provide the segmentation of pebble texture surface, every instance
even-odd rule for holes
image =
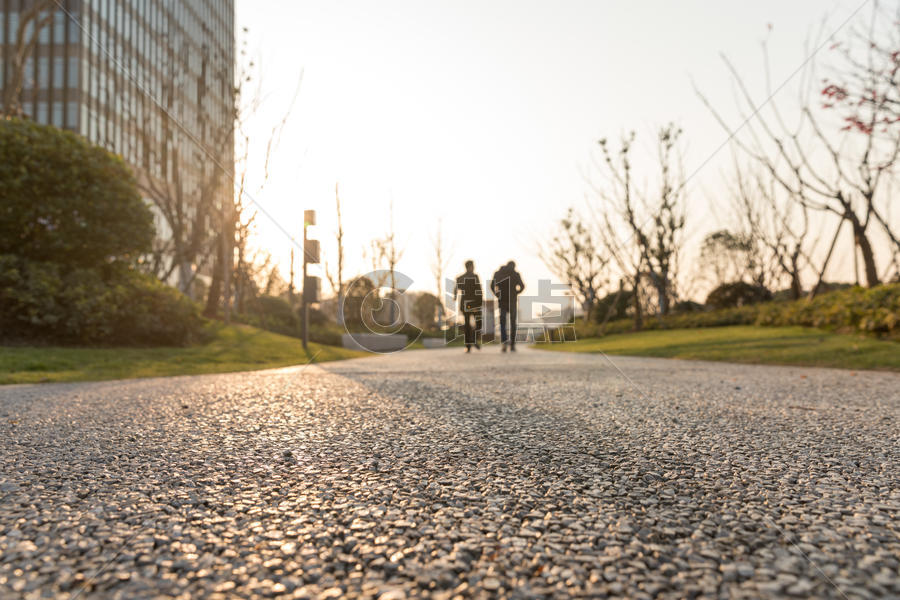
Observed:
[[[525,349],[511,356],[491,347],[467,356],[457,349],[421,351],[277,371],[114,382],[0,387],[0,598],[271,597],[303,598],[506,597],[756,598],[763,597],[873,598],[900,595],[900,375],[753,366],[541,352]]]

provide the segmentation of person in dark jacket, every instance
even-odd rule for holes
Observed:
[[[510,261],[505,265],[501,266],[493,275],[492,284],[492,290],[497,297],[499,310],[501,340],[502,344],[502,351],[506,352],[508,346],[511,351],[515,351],[517,324],[517,297],[524,289],[524,284],[520,275],[515,269],[515,261]],[[509,320],[509,330],[507,330],[507,316]]]
[[[483,292],[479,277],[474,271],[474,263],[471,259],[465,262],[466,271],[456,279],[454,296],[459,295],[459,310],[464,320],[464,336],[466,347],[466,352],[470,352],[473,345],[480,350],[480,344],[476,336],[482,327]]]

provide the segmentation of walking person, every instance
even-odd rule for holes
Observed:
[[[480,345],[477,335],[482,330],[482,318],[483,292],[479,277],[474,271],[474,264],[473,260],[466,260],[465,265],[466,271],[456,279],[454,296],[459,295],[459,309],[464,321],[464,337],[467,353],[471,351],[473,345],[480,350]]]
[[[516,351],[515,347],[517,326],[517,297],[524,289],[524,284],[520,275],[515,269],[515,261],[510,261],[505,265],[501,266],[493,275],[492,284],[492,290],[497,297],[499,310],[501,340],[502,346],[502,352],[506,352],[508,346],[511,351]],[[509,320],[509,329],[507,329],[507,316]]]

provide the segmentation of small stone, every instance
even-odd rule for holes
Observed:
[[[495,577],[490,576],[483,579],[481,583],[482,587],[486,590],[491,591],[495,591],[499,589],[501,585],[500,581]]]
[[[808,597],[813,590],[815,586],[812,581],[802,578],[795,583],[787,588],[786,592],[791,595],[796,596],[801,596]]]

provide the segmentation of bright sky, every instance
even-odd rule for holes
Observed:
[[[694,0],[492,1],[350,0],[237,0],[237,28],[247,27],[248,51],[261,67],[266,101],[251,123],[250,190],[255,200],[283,226],[300,236],[303,208],[316,209],[325,260],[334,261],[334,185],[340,182],[349,266],[344,277],[366,270],[362,248],[388,230],[388,205],[393,197],[396,233],[404,254],[398,268],[416,280],[413,289],[433,290],[431,241],[440,218],[454,252],[449,276],[462,271],[462,260],[472,258],[484,278],[512,257],[534,290],[537,278],[549,276],[536,251],[569,206],[584,207],[587,187],[579,169],[587,164],[597,139],[636,129],[641,153],[651,160],[656,127],[673,120],[685,131],[687,173],[691,173],[721,145],[726,136],[692,90],[691,79],[737,124],[732,87],[719,54],[724,53],[737,65],[760,102],[765,98],[761,45],[771,23],[772,85],[779,85],[798,68],[806,56],[805,43],[827,15],[825,30],[833,31],[859,6],[862,0],[759,0],[752,2]],[[729,159],[726,149],[692,179],[687,223],[694,243],[728,216],[722,176]],[[269,167],[270,178],[258,193],[266,142],[273,125],[281,119],[294,93],[301,68],[305,71],[299,98]],[[255,243],[270,250],[287,272],[290,241],[262,214]],[[790,101],[790,85],[782,100]]]

